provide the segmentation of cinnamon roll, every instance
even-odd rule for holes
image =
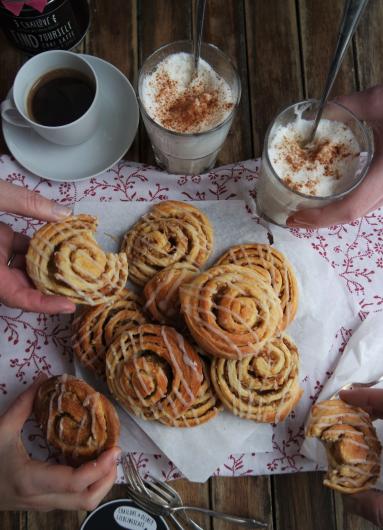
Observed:
[[[275,248],[270,245],[264,244],[244,244],[231,247],[217,262],[216,265],[232,264],[249,267],[263,276],[266,280],[270,282],[280,300],[283,312],[283,318],[280,327],[280,331],[283,331],[294,318],[297,310],[298,302],[298,287],[295,274],[291,265],[285,256]]]
[[[360,408],[354,407],[337,398],[317,403],[312,407],[307,429],[306,435],[310,437],[316,437],[325,445],[328,461],[328,471],[323,484],[343,493],[356,493],[373,487],[379,478],[380,472],[381,446],[369,414]]]
[[[239,360],[213,358],[211,369],[211,379],[216,392],[224,405],[236,415],[245,418],[267,423],[277,423],[283,421],[298,402],[303,392],[299,387],[298,373],[299,369],[299,355],[295,344],[287,335],[279,337],[274,337],[255,355]]]
[[[92,306],[109,302],[125,287],[128,275],[128,267],[127,258],[125,253],[116,254],[106,253],[99,247],[93,235],[97,226],[97,220],[94,216],[82,215],[68,217],[64,221],[46,224],[35,233],[31,240],[26,257],[28,274],[38,289],[46,294],[54,294],[64,296],[79,304],[84,304]]]
[[[74,320],[73,325],[74,334],[73,339],[73,349],[76,356],[85,367],[91,370],[97,375],[101,377],[105,376],[105,359],[106,351],[112,340],[116,337],[123,331],[131,329],[143,324],[147,321],[143,311],[143,305],[140,297],[128,289],[124,289],[115,300],[110,303],[84,309]]]
[[[85,382],[72,376],[64,374],[64,375],[52,377],[41,384],[34,400],[34,413],[37,420],[40,424],[49,444],[59,450],[66,458],[69,463],[76,465],[95,458],[103,451],[116,445],[118,441],[120,425],[116,411],[106,397],[96,391]]]
[[[238,359],[255,354],[275,334],[279,327],[282,319],[282,310],[279,300],[271,286],[256,272],[248,268],[235,265],[222,265],[210,269],[194,278],[191,282],[180,287],[181,310],[190,332],[194,338],[206,352],[214,356]]]
[[[206,262],[210,254],[213,243],[213,231],[209,220],[200,210],[186,203],[175,201],[168,201],[157,204],[130,229],[125,236],[120,250],[127,253],[130,269],[130,279],[138,285],[143,285],[159,271],[176,263],[188,263],[198,268]]]
[[[206,423],[215,417],[222,410],[222,406],[211,384],[210,369],[207,361],[203,361],[203,381],[195,400],[189,409],[182,415],[174,419],[167,417],[163,418],[162,422],[170,426],[179,427],[192,427]]]
[[[179,289],[181,285],[188,282],[197,274],[198,270],[192,265],[188,263],[177,263],[160,271],[153,276],[146,284],[144,288],[144,293],[146,300],[145,308],[149,311],[154,320],[162,323],[176,326],[180,324],[181,317],[180,310]]]
[[[106,367],[107,383],[112,394],[126,410],[144,419],[155,420],[168,423],[186,412],[195,401],[201,386],[203,377],[201,360],[187,341],[172,328],[158,325],[145,324],[132,330],[123,333],[110,345],[106,357]]]

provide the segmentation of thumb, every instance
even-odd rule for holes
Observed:
[[[0,180],[0,211],[17,214],[45,221],[55,221],[62,220],[71,214],[71,210],[48,199],[38,193],[31,191],[26,188],[19,186]]]
[[[369,490],[356,494],[343,496],[343,503],[345,510],[356,514],[372,522],[380,528],[383,526],[383,493],[376,490]]]
[[[345,390],[340,392],[340,398],[344,401],[353,406],[359,407],[367,411],[372,416],[376,418],[383,418],[383,389],[371,388],[358,388],[351,390]]]
[[[44,373],[40,373],[39,375],[30,387],[25,391],[19,395],[2,416],[2,421],[3,425],[8,432],[14,434],[20,432],[25,422],[32,413],[34,399],[39,387],[47,377]]]
[[[378,85],[361,92],[357,92],[350,95],[335,98],[335,102],[342,104],[356,115],[359,119],[369,121],[374,121],[382,118],[383,108],[383,85]]]

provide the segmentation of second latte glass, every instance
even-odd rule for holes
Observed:
[[[145,103],[144,85],[147,77],[151,75],[162,61],[173,54],[188,54],[192,59],[192,41],[179,41],[163,46],[146,59],[139,73],[138,86],[139,103],[143,120],[150,138],[157,164],[169,172],[177,174],[199,174],[210,169],[214,166],[218,153],[227,136],[240,100],[241,88],[239,76],[229,59],[216,47],[210,44],[201,44],[201,59],[207,63],[219,78],[223,79],[230,89],[232,98],[232,104],[221,122],[200,132],[179,132],[160,124],[151,114]],[[189,104],[193,106],[195,102],[190,98],[179,103],[186,106],[185,111],[190,114],[194,109],[187,108]],[[206,109],[209,113],[209,104]]]

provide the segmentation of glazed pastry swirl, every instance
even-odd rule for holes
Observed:
[[[110,391],[125,409],[144,419],[164,421],[168,423],[186,412],[194,402],[201,386],[203,377],[201,360],[187,341],[172,328],[158,325],[145,324],[137,328],[123,333],[109,347],[106,357],[106,369],[107,381]]]
[[[144,315],[141,298],[128,289],[124,289],[113,302],[89,308],[83,311],[74,319],[73,326],[74,331],[73,342],[73,349],[76,356],[83,365],[94,372],[99,376],[105,376],[105,359],[106,351],[111,342],[115,338],[123,331],[132,329],[148,321]]]
[[[109,302],[125,287],[128,275],[128,267],[126,255],[122,253],[118,254],[104,253],[95,240],[93,235],[97,226],[97,218],[87,215],[79,215],[68,218],[61,222],[46,224],[33,235],[26,258],[28,274],[38,289],[46,294],[55,294],[65,296],[77,304],[96,305]]]
[[[206,352],[214,356],[238,359],[255,354],[273,336],[280,325],[282,317],[282,312],[279,300],[272,288],[259,274],[249,268],[233,265],[225,265],[214,267],[199,275],[190,282],[180,288],[181,309],[190,332],[194,338]]]
[[[103,451],[117,444],[119,435],[119,420],[114,408],[106,398],[83,381],[72,376],[64,374],[65,375],[50,378],[40,386],[34,402],[34,412],[37,420],[41,425],[49,444],[56,448],[66,457],[68,462],[78,464],[95,458]]]
[[[236,415],[245,418],[267,423],[277,423],[284,420],[298,402],[302,394],[298,381],[299,357],[296,346],[288,336],[284,335],[278,338],[275,337],[268,342],[257,355],[251,356],[241,360],[213,359],[211,370],[211,379],[216,392],[224,405]]]
[[[294,318],[297,310],[298,302],[298,287],[296,278],[292,266],[284,255],[279,251],[270,245],[264,244],[243,244],[231,247],[217,262],[216,265],[233,264],[252,268],[270,282],[280,300],[283,312],[283,319],[279,330],[283,331]]]
[[[206,423],[212,419],[222,410],[222,406],[211,384],[210,373],[210,369],[207,361],[203,361],[203,381],[195,400],[189,409],[182,415],[174,419],[164,417],[162,422],[170,426],[179,427],[192,427]]]
[[[372,488],[379,478],[380,472],[381,445],[377,437],[375,429],[367,412],[352,406],[338,399],[319,402],[312,407],[307,429],[306,435],[310,437],[317,437],[325,446],[328,459],[328,471],[323,484],[343,493],[355,493]]]
[[[143,285],[159,271],[178,262],[187,263],[199,268],[206,262],[211,252],[213,241],[213,235],[212,228],[208,219],[202,212],[193,206],[177,201],[168,201],[154,205],[148,214],[142,217],[125,235],[122,245],[121,250],[127,254],[130,268],[130,279],[139,285]]]
[[[146,300],[145,308],[150,312],[153,318],[158,322],[171,325],[175,325],[179,324],[181,319],[180,310],[179,289],[181,285],[188,282],[197,274],[198,270],[192,265],[188,263],[177,263],[160,271],[147,282],[144,288],[144,293]]]

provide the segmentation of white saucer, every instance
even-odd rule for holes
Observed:
[[[31,129],[15,126],[3,120],[2,129],[7,146],[16,160],[29,171],[41,177],[55,181],[77,181],[89,178],[98,174],[109,168],[123,157],[130,147],[136,135],[139,119],[139,112],[137,100],[134,90],[127,78],[115,67],[109,63],[99,58],[87,55],[82,55],[93,67],[100,79],[101,109],[98,128],[91,138],[82,144],[75,146],[61,146],[48,142]]]

